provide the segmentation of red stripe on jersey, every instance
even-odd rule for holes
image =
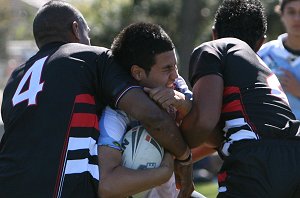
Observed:
[[[88,113],[74,113],[72,119],[71,123],[71,127],[92,127],[98,130],[99,130],[98,119],[97,115]]]
[[[240,94],[240,90],[239,87],[229,86],[230,87],[225,87],[223,95],[225,97],[231,94]]]
[[[218,182],[220,183],[225,181],[227,177],[227,172],[225,171],[218,174]]]
[[[77,95],[75,99],[75,103],[84,103],[91,104],[95,105],[95,101],[94,96],[87,94],[80,94],[82,95]]]
[[[228,103],[223,105],[222,112],[223,113],[229,112],[233,112],[238,111],[243,112],[243,109],[240,101],[239,100],[235,100],[233,101],[232,101]]]
[[[240,89],[239,87],[229,86],[224,88],[223,97],[230,96],[228,95],[235,94],[239,94],[239,100],[235,100],[227,103],[225,104],[223,104],[222,111],[222,113],[224,113],[240,111],[248,124],[251,126],[252,130],[256,131],[256,127],[255,126],[250,120],[247,114],[246,113],[243,103],[243,101],[241,95]]]

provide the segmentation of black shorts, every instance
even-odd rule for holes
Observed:
[[[300,139],[295,138],[293,139],[271,140],[247,140],[234,143],[230,148],[230,156],[226,157],[218,175],[219,191],[218,198],[228,197],[241,198],[300,198]]]

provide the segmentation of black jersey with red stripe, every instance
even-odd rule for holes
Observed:
[[[294,136],[298,131],[299,122],[295,121],[295,117],[290,108],[286,97],[277,78],[249,46],[244,42],[234,38],[225,38],[205,43],[195,49],[192,55],[190,65],[190,80],[192,87],[197,80],[203,76],[211,74],[219,75],[223,78],[224,84],[223,103],[222,108],[221,119],[226,138],[228,142],[244,139],[274,138],[285,136]]]
[[[0,197],[93,197],[97,197],[99,174],[97,152],[97,142],[99,134],[98,119],[104,107],[108,105],[115,106],[123,93],[136,85],[127,72],[114,62],[108,49],[83,45],[74,43],[67,44],[61,43],[53,43],[44,47],[35,55],[14,71],[7,84],[4,91],[1,111],[5,129],[0,145]]]

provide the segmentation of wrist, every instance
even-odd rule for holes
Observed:
[[[188,159],[188,157],[189,157],[191,153],[191,150],[188,146],[185,151],[180,157],[176,157],[176,160],[182,161]]]
[[[192,101],[187,99],[182,99],[184,100],[181,100],[180,106],[179,104],[177,108],[176,108],[179,113],[179,114],[182,120],[188,113],[189,113],[192,107]]]
[[[191,151],[187,158],[183,160],[176,159],[174,160],[182,166],[187,166],[192,164],[193,162],[192,153]]]

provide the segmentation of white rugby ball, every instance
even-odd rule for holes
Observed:
[[[143,126],[137,126],[128,131],[124,136],[122,143],[124,149],[122,157],[123,166],[133,169],[142,169],[155,168],[159,167],[161,162],[164,155],[164,148],[159,145],[155,139],[151,137],[151,136]]]

